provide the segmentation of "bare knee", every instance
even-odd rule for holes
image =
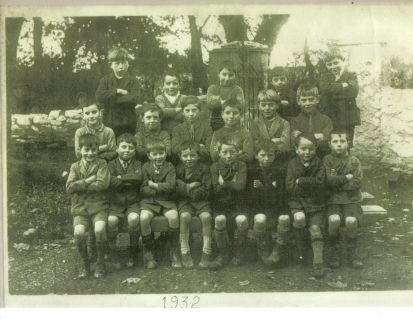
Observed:
[[[191,215],[189,212],[184,212],[180,214],[180,220],[181,224],[185,224],[186,225],[190,223],[191,221],[192,216]]]
[[[132,229],[134,229],[138,227],[139,225],[139,214],[133,212],[128,215],[128,227]]]
[[[341,222],[340,216],[338,214],[334,214],[328,217],[329,234],[330,236],[334,236],[338,235]]]
[[[278,219],[278,225],[280,229],[285,230],[289,230],[290,226],[290,216],[286,215],[280,215]]]
[[[169,225],[170,228],[174,229],[179,228],[179,221],[178,212],[175,210],[170,210],[166,212],[165,212],[164,216],[167,218]]]
[[[106,222],[104,221],[96,221],[94,225],[94,230],[97,242],[98,241],[104,241],[106,234]]]
[[[238,215],[237,217],[236,215],[235,222],[238,230],[244,230],[248,229],[248,220],[246,216],[244,215]]]
[[[79,242],[80,241],[84,240],[86,237],[86,227],[83,225],[76,225],[74,228],[74,235],[75,241]]]
[[[140,222],[142,226],[145,226],[150,225],[151,221],[153,216],[151,212],[144,210],[141,211]]]
[[[226,217],[223,215],[219,215],[215,217],[215,228],[218,230],[224,230],[226,227]]]
[[[202,225],[206,225],[211,224],[212,220],[211,214],[208,212],[202,212],[199,216],[200,220],[202,224]]]
[[[300,229],[305,227],[306,225],[306,218],[304,212],[298,212],[293,215],[294,219],[294,220],[293,224],[294,228]]]
[[[111,229],[116,229],[118,226],[119,222],[119,218],[116,216],[109,216],[108,219],[108,228]]]
[[[264,231],[266,227],[267,219],[265,215],[263,214],[256,214],[254,217],[254,230],[257,231]]]
[[[345,221],[345,225],[347,229],[356,229],[358,227],[358,223],[356,218],[354,217],[346,217]]]
[[[322,239],[322,234],[320,226],[316,225],[312,225],[309,230],[310,234],[312,240],[318,239]]]

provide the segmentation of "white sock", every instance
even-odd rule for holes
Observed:
[[[180,235],[181,253],[184,254],[188,253],[190,251],[189,244],[189,229],[183,233],[181,229]]]
[[[210,255],[212,251],[211,244],[211,236],[209,235],[203,235],[203,253]]]

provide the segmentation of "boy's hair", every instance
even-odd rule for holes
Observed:
[[[80,91],[82,92],[78,92],[76,95],[76,101],[77,101],[81,98],[83,98],[88,99],[88,95],[84,92]]]
[[[136,149],[137,144],[135,136],[129,133],[125,133],[118,136],[117,140],[117,144],[118,146],[123,142],[131,144],[133,144]]]
[[[264,90],[261,90],[258,94],[258,101],[261,102],[261,101],[272,102],[279,104],[281,101],[280,97],[276,91],[272,89],[268,89]]]
[[[170,69],[172,68],[168,69],[164,72],[164,73],[162,77],[162,83],[164,83],[166,76],[168,76],[175,77],[178,81],[179,84],[180,82],[180,80],[178,72],[174,69]]]
[[[148,155],[151,152],[161,151],[165,151],[166,153],[166,147],[162,140],[155,138],[151,138],[146,144],[146,151]]]
[[[91,103],[93,104],[89,104],[85,106],[82,106],[82,113],[85,107],[89,107],[93,105],[94,105],[99,109],[97,110],[101,110],[101,105],[98,103]]]
[[[314,135],[306,133],[302,133],[296,138],[295,143],[295,147],[298,148],[299,144],[302,138],[308,140],[313,143],[316,148],[317,146],[317,142]]]
[[[218,72],[220,72],[224,69],[226,68],[227,69],[235,74],[236,74],[236,69],[234,63],[230,60],[223,60],[219,66]]]
[[[181,145],[179,149],[180,156],[183,151],[188,149],[194,151],[195,151],[198,155],[200,151],[200,147],[199,144],[194,141],[190,140],[185,140]]]
[[[261,151],[264,151],[268,153],[272,153],[275,154],[276,150],[274,143],[268,140],[260,139],[262,140],[257,141],[254,148],[255,154],[257,154]]]
[[[309,83],[304,83],[300,85],[297,90],[297,99],[298,99],[302,96],[314,96],[318,98],[319,96],[319,91],[317,86],[313,84]]]
[[[277,76],[280,77],[282,76],[287,77],[286,69],[285,68],[280,66],[277,66],[270,70],[270,78]]]
[[[190,95],[188,96],[183,97],[181,101],[181,105],[182,109],[191,104],[195,106],[199,109],[200,109],[200,102],[197,96]]]
[[[79,148],[81,148],[85,146],[88,147],[98,147],[99,145],[99,138],[95,135],[91,133],[86,133],[79,136]]]
[[[336,135],[345,135],[346,137],[347,142],[351,141],[350,140],[349,135],[345,130],[334,129],[336,130],[332,130],[329,134],[329,140],[330,142],[333,134]]]
[[[344,57],[342,53],[338,47],[334,46],[331,46],[327,51],[323,52],[322,59],[325,62],[330,61],[337,58],[343,60],[344,62]]]
[[[222,106],[222,111],[224,111],[226,107],[230,107],[238,109],[240,113],[242,113],[244,106],[234,97],[229,98],[231,99],[226,100]]]
[[[112,47],[108,52],[108,60],[109,62],[120,61],[128,61],[132,59],[131,55],[130,55],[126,49],[118,47]]]
[[[148,102],[144,102],[142,108],[140,109],[140,113],[142,117],[143,117],[146,112],[150,111],[154,112],[158,112],[160,119],[162,118],[163,114],[162,109],[155,104],[156,103]]]
[[[223,136],[218,142],[218,151],[220,151],[222,147],[222,145],[227,145],[234,146],[237,151],[238,151],[238,148],[234,140],[229,136]]]

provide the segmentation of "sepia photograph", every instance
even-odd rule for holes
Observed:
[[[19,305],[20,296],[45,304],[57,297],[60,304],[84,306],[94,303],[83,296],[129,297],[155,298],[157,308],[197,308],[208,306],[279,306],[277,294],[314,298],[315,292],[340,299],[343,293],[353,302],[360,294],[373,303],[390,299],[381,293],[391,292],[401,301],[412,300],[413,274],[413,6],[398,4],[259,6],[189,6],[1,7],[2,188],[4,267],[5,304]],[[244,304],[233,304],[236,298],[252,298]],[[366,293],[376,294],[377,299],[368,299]]]

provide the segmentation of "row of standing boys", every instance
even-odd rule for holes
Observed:
[[[157,264],[154,254],[155,246],[151,223],[154,216],[163,215],[168,220],[169,230],[167,235],[172,268],[194,267],[189,244],[191,217],[199,216],[202,226],[202,255],[198,267],[206,269],[218,269],[230,263],[238,265],[244,261],[248,230],[252,226],[259,259],[268,266],[280,265],[286,258],[293,244],[296,259],[302,263],[309,242],[311,247],[314,277],[323,277],[325,264],[335,268],[340,266],[340,242],[343,238],[350,263],[355,269],[363,266],[357,251],[357,241],[360,212],[362,172],[360,162],[349,151],[352,145],[355,125],[360,123],[359,113],[355,101],[358,92],[357,75],[344,69],[344,58],[337,49],[327,52],[323,59],[328,72],[321,75],[319,84],[303,83],[294,91],[288,88],[286,75],[281,68],[271,74],[271,87],[258,93],[259,116],[251,123],[249,130],[241,126],[241,117],[246,108],[242,89],[235,84],[236,70],[230,61],[225,61],[219,69],[219,84],[208,87],[206,107],[196,96],[181,95],[178,74],[168,70],[163,77],[163,94],[139,107],[139,119],[137,124],[135,107],[139,101],[140,88],[135,78],[128,74],[128,51],[117,48],[110,50],[108,58],[113,72],[101,79],[96,93],[97,103],[82,107],[83,125],[75,133],[75,151],[79,161],[72,165],[67,182],[67,190],[71,197],[71,212],[74,218],[74,236],[79,252],[79,278],[89,276],[91,261],[96,260],[94,275],[98,278],[105,275],[105,254],[109,245],[112,259],[127,266],[137,265],[139,237],[142,237],[145,268],[155,268]],[[323,256],[325,238],[328,244],[327,256]],[[212,252],[212,239],[216,242],[217,252]]]

